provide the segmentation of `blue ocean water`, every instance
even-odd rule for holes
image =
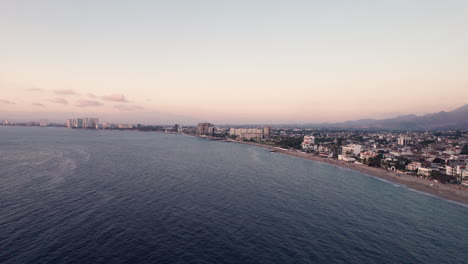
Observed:
[[[62,128],[17,127],[0,127],[0,263],[286,263],[467,263],[468,211],[466,207],[420,193],[355,172],[327,165],[282,155],[247,145],[207,140],[188,136],[159,133],[120,131],[70,130]]]

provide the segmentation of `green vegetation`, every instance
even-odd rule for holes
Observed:
[[[427,145],[431,144],[436,142],[433,140],[423,140],[425,141],[421,141],[420,144],[425,146],[429,146]]]
[[[279,147],[286,148],[302,149],[301,148],[301,144],[303,141],[303,136],[299,137],[291,137],[281,136],[277,142],[276,143]]]
[[[379,167],[381,166],[381,162],[383,158],[383,154],[378,154],[378,155],[372,158],[369,158],[367,161],[367,165],[373,167]]]
[[[315,138],[315,142],[316,144],[320,143],[333,142],[334,140],[334,138]]]
[[[436,180],[437,180],[442,183],[444,183],[451,182],[455,180],[454,177],[444,174],[434,170],[434,171],[431,172],[430,178]]]
[[[468,155],[468,145],[465,145],[462,150],[460,154],[464,154]]]

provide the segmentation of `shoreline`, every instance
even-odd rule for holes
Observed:
[[[451,185],[435,182],[431,180],[421,179],[421,178],[391,171],[387,171],[380,168],[370,167],[364,164],[347,163],[345,162],[329,158],[325,158],[297,151],[293,151],[257,143],[249,142],[243,142],[231,140],[224,140],[227,142],[238,143],[257,147],[272,150],[276,153],[304,159],[337,167],[347,169],[390,182],[390,183],[401,184],[411,189],[435,196],[443,199],[462,204],[462,206],[468,206],[468,189],[459,189]]]

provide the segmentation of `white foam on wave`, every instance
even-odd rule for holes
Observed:
[[[379,177],[368,174],[365,173],[357,170],[354,170],[351,168],[342,167],[337,165],[319,161],[314,160],[310,160],[314,162],[325,165],[331,166],[336,168],[354,172],[385,182],[390,184],[396,187],[404,187],[404,188],[417,193],[437,198],[448,202],[454,204],[459,205],[465,208],[468,208],[468,205],[464,203],[458,202],[451,200],[429,193],[417,190],[409,187],[403,184],[396,183],[383,179]],[[292,156],[286,154],[278,153],[282,155],[291,157]],[[277,153],[278,152],[271,152],[273,153]]]
[[[381,178],[366,174],[363,173],[363,174],[371,177],[384,182],[391,184],[394,186],[398,187],[402,187],[402,185],[389,181],[386,180]]]

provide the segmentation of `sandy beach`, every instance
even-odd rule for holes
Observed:
[[[228,140],[229,142],[245,144],[268,149],[273,150],[277,153],[301,158],[317,162],[325,163],[331,165],[349,169],[396,183],[402,184],[410,188],[437,196],[449,200],[468,205],[468,188],[465,188],[448,184],[443,184],[413,176],[386,170],[380,168],[370,167],[364,164],[347,163],[345,162],[329,158],[325,158],[311,154],[307,154],[299,151],[279,149],[279,148],[263,144],[248,142],[241,142]]]

